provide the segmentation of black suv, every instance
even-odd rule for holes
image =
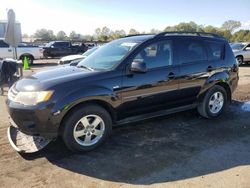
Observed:
[[[28,135],[38,135],[45,138],[52,139],[60,135],[69,149],[76,151],[87,151],[95,148],[105,141],[111,132],[112,126],[190,109],[197,108],[200,115],[206,118],[213,118],[219,116],[224,109],[238,83],[238,66],[231,48],[225,39],[217,35],[208,33],[172,32],[164,32],[157,35],[149,35],[131,36],[115,40],[101,47],[88,57],[80,62],[77,67],[73,66],[66,66],[34,74],[19,81],[11,88],[8,94],[7,104],[12,123],[21,131]]]

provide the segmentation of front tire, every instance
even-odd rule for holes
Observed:
[[[200,115],[204,117],[209,119],[217,117],[222,113],[224,109],[227,104],[228,98],[227,100],[227,95],[226,90],[222,87],[217,85],[215,86],[214,86],[210,89],[207,92],[204,97],[202,101],[198,106],[198,108],[197,108]]]
[[[73,151],[89,151],[94,149],[99,146],[107,139],[111,132],[112,128],[112,121],[109,113],[103,108],[99,106],[95,105],[85,105],[69,114],[69,115],[66,119],[63,124],[63,131],[62,136],[66,146]]]

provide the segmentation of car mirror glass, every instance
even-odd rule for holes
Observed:
[[[132,72],[139,73],[145,73],[147,70],[145,62],[137,61],[133,61],[131,65],[130,71]]]

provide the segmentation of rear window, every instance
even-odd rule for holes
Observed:
[[[69,43],[67,42],[57,42],[53,45],[56,47],[69,47]]]
[[[0,48],[8,48],[10,46],[2,40],[0,40]]]
[[[201,41],[197,40],[180,40],[178,41],[179,55],[179,60],[181,64],[187,63],[200,61],[207,60],[206,50],[205,49]]]
[[[222,43],[210,41],[206,41],[206,45],[208,50],[208,60],[221,60],[223,56],[223,54],[224,44]]]

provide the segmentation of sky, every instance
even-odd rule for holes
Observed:
[[[242,23],[242,29],[250,29],[250,0],[164,0],[55,0],[0,0],[0,20],[7,20],[7,10],[12,8],[16,14],[16,18],[21,24],[22,32],[31,35],[38,29],[44,28],[53,30],[56,33],[61,30],[65,31],[67,35],[72,31],[83,34],[94,34],[96,28],[106,26],[113,30],[119,29],[123,29],[127,32],[132,28],[142,32],[149,32],[152,28],[162,30],[167,26],[172,26],[182,22],[194,21],[198,24],[205,25],[211,25],[220,27],[224,21],[231,20],[236,20]]]

